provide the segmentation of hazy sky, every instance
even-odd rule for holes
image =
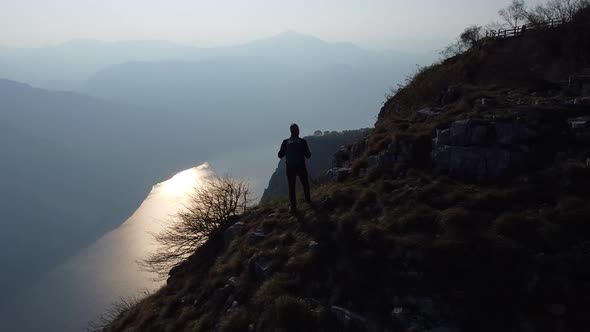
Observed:
[[[0,46],[35,46],[60,43],[72,39],[126,40],[133,39],[156,39],[180,42],[210,42],[224,44],[270,36],[286,30],[292,30],[313,35],[329,41],[351,41],[361,45],[388,48],[396,47],[394,41],[447,41],[454,37],[468,25],[473,23],[484,24],[496,18],[498,9],[506,6],[510,0],[296,0],[35,0],[0,0]]]

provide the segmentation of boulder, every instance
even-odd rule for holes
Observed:
[[[223,305],[231,293],[231,290],[226,285],[225,287],[216,289],[213,293],[211,301],[212,301],[212,303],[215,307],[219,307]]]
[[[441,148],[443,147],[451,144],[451,133],[450,129],[445,129],[443,130],[437,130],[435,139],[433,141],[433,146],[436,148]]]
[[[250,245],[254,245],[261,241],[265,239],[266,237],[270,232],[269,230],[264,228],[265,227],[258,227],[255,231],[248,234],[248,244]]]
[[[227,284],[234,288],[236,288],[238,285],[238,280],[235,276],[228,278],[228,282]]]
[[[581,130],[585,129],[590,128],[590,117],[578,117],[576,118],[572,118],[568,119],[568,122],[572,130]]]
[[[248,271],[251,276],[259,280],[263,281],[268,279],[272,273],[271,264],[270,259],[261,256],[259,257],[254,256],[249,259],[248,264]]]
[[[232,242],[235,237],[246,227],[245,223],[241,222],[236,222],[225,230],[224,233],[224,241],[226,245]]]
[[[319,243],[315,241],[311,240],[308,246],[308,247],[310,251],[315,252],[317,251],[319,247]]]
[[[428,107],[416,111],[416,113],[430,117],[431,116],[435,116],[439,114],[443,110],[440,108]]]
[[[239,303],[238,302],[234,300],[231,305],[229,309],[226,312],[226,314],[228,314],[234,311],[239,307]]]

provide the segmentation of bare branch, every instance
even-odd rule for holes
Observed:
[[[167,227],[161,232],[153,235],[159,247],[157,251],[138,263],[143,270],[157,274],[157,279],[164,279],[171,268],[179,264],[194,252],[217,231],[224,227],[236,217],[245,212],[251,202],[250,197],[249,186],[246,181],[233,179],[228,175],[221,177],[215,177],[205,181],[200,187],[196,188],[184,210],[180,212],[170,220]]]

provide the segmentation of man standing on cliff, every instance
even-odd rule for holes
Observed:
[[[306,202],[311,203],[310,190],[307,168],[306,167],[306,159],[311,158],[311,153],[307,143],[305,140],[299,137],[300,132],[297,124],[291,124],[290,129],[291,134],[290,138],[286,139],[282,142],[278,157],[281,158],[286,157],[286,170],[289,190],[290,212],[294,213],[297,211],[296,192],[296,177],[299,176],[304,192]]]

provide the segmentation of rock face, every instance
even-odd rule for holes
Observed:
[[[386,150],[376,155],[369,156],[368,161],[368,168],[371,169],[375,168],[394,169],[392,170],[400,171],[407,168],[408,163],[411,157],[411,152],[413,148],[413,143],[402,140],[395,141],[397,142],[389,144]]]
[[[367,168],[361,170],[361,174],[376,170],[380,170],[397,175],[403,175],[408,168],[413,167],[423,167],[430,164],[430,158],[428,154],[431,148],[430,137],[423,137],[397,136],[394,141],[387,146],[387,148],[377,154],[369,155],[367,159]]]
[[[517,113],[505,119],[470,119],[458,121],[451,124],[449,128],[437,131],[433,141],[433,148],[431,156],[436,167],[440,170],[456,175],[473,178],[482,181],[491,181],[515,175],[527,169],[531,169],[552,160],[555,154],[569,134],[568,125],[564,118],[557,118],[546,112],[528,111]],[[551,140],[546,139],[551,136]]]
[[[326,172],[337,164],[343,165],[351,160],[351,150],[355,149],[353,145],[352,148],[344,147],[354,143],[368,135],[369,129],[354,130],[339,132],[330,132],[322,135],[305,137],[312,153],[312,157],[307,163],[308,172],[311,180],[321,180],[326,174]],[[261,202],[267,201],[274,198],[288,195],[288,189],[286,177],[285,164],[282,159],[272,176],[266,189],[261,199]],[[341,172],[334,176],[344,178],[344,173]],[[349,167],[339,166],[337,168],[351,168]],[[277,152],[279,145],[280,142],[277,142]]]

